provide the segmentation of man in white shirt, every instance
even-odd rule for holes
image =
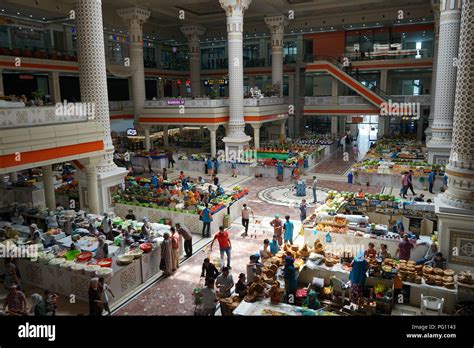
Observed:
[[[243,204],[243,207],[241,212],[242,216],[242,224],[245,229],[245,232],[241,235],[243,236],[247,236],[248,234],[248,230],[250,217],[250,213],[251,213],[253,218],[254,216],[254,212],[245,204]]]
[[[314,200],[313,198],[313,203],[317,203],[317,180],[316,176],[313,176],[313,180],[312,187],[313,194]]]
[[[201,289],[200,293],[202,304],[202,309],[203,307],[202,314],[204,316],[213,316],[215,315],[216,307],[217,300],[216,295],[214,288],[214,280],[210,279],[209,279],[205,282],[207,283],[205,288]]]
[[[269,247],[269,241],[270,240],[266,239],[264,240],[264,244],[260,250],[260,252],[259,252],[262,259],[262,261],[265,261],[267,259],[272,257],[274,255],[270,252]]]

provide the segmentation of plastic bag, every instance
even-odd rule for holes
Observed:
[[[326,242],[329,243],[333,242],[332,241],[332,239],[330,234],[329,232],[327,233],[325,239],[326,237]]]

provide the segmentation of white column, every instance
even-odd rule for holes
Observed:
[[[145,150],[147,151],[152,148],[151,145],[150,133],[150,129],[149,127],[145,127],[144,129],[145,143]]]
[[[55,104],[57,103],[61,103],[61,95],[60,90],[59,73],[57,72],[49,72],[48,75],[49,85],[51,97],[51,101]]]
[[[280,122],[280,137],[282,140],[286,138],[286,119]]]
[[[128,86],[129,96],[129,100],[134,100],[133,95],[133,86],[132,77],[128,77]]]
[[[434,118],[435,101],[436,89],[436,76],[438,55],[439,45],[439,21],[440,17],[439,10],[439,4],[436,2],[436,6],[432,6],[434,14],[434,32],[433,55],[432,76],[430,90],[430,95],[431,99],[430,106],[429,123],[428,127],[425,131],[427,144],[431,140],[432,134],[432,125]]]
[[[199,38],[205,33],[205,28],[200,26],[185,26],[180,29],[188,39],[190,60],[190,72],[191,90],[191,94],[194,98],[201,95],[201,55]]]
[[[385,134],[385,123],[388,122],[388,118],[380,115],[378,117],[378,130],[377,137],[378,139],[382,138]]]
[[[150,17],[151,12],[145,9],[138,7],[130,7],[132,8],[119,9],[117,12],[120,17],[127,23],[129,30],[129,40],[130,64],[133,68],[132,80],[134,109],[134,123],[136,127],[138,127],[139,119],[139,114],[143,107],[146,99],[145,86],[144,64],[143,49],[143,31],[142,27],[144,22]]]
[[[0,69],[0,96],[4,96],[4,92],[3,75],[3,71],[4,70]]]
[[[447,167],[448,185],[448,190],[441,197],[441,201],[451,206],[463,209],[470,210],[470,214],[473,215],[474,207],[474,132],[472,126],[474,119],[473,108],[474,110],[474,80],[472,74],[474,67],[474,32],[473,28],[474,18],[474,2],[464,1],[459,46],[458,66],[455,102],[452,149]]]
[[[46,206],[49,210],[53,210],[56,209],[55,191],[54,184],[54,179],[53,175],[52,166],[51,165],[47,165],[42,167],[43,178],[43,182],[45,198]]]
[[[169,145],[169,137],[168,128],[170,127],[166,126],[163,126],[163,137],[164,147],[168,147]]]
[[[337,135],[338,133],[338,116],[331,116],[331,134]]]
[[[235,151],[240,150],[247,146],[250,139],[244,132],[245,128],[243,101],[243,18],[245,10],[249,7],[251,0],[220,0],[221,7],[226,11],[227,19],[228,45],[229,83],[229,115],[230,113],[229,128],[230,134],[223,139],[226,144],[226,157],[229,158],[228,150]]]
[[[429,154],[429,162],[434,163],[444,162],[448,159],[449,153],[452,143],[452,133],[454,109],[454,101],[456,90],[456,68],[454,62],[458,55],[459,37],[461,14],[461,0],[441,1],[441,7],[438,57],[436,75],[436,93],[434,113],[434,118],[432,126],[432,137],[427,145]]]
[[[289,93],[288,98],[289,105],[291,105],[293,113],[288,115],[288,129],[289,137],[294,138],[295,136],[295,126],[296,128],[295,121],[295,78],[294,74],[289,74],[288,77],[288,89]]]
[[[106,153],[98,165],[97,172],[102,173],[108,172],[117,168],[113,161],[113,155],[114,149],[110,133],[110,122],[108,96],[107,87],[103,29],[101,0],[75,0],[76,18],[76,28],[78,57],[79,73],[79,77],[81,96],[81,102],[94,104],[95,108],[95,121],[102,125],[104,129],[104,146]]]
[[[388,70],[386,69],[381,69],[380,72],[380,89],[385,92],[389,92],[387,91],[388,83]]]
[[[87,198],[88,202],[89,212],[93,214],[100,214],[99,195],[97,175],[96,169],[94,165],[86,167],[87,192]]]
[[[288,18],[284,15],[265,17],[265,22],[269,28],[271,32],[272,56],[272,85],[278,85],[280,96],[284,95],[283,94],[283,40],[284,30],[289,24]]]
[[[215,157],[217,153],[216,142],[216,132],[218,128],[218,126],[214,125],[212,126],[207,126],[208,131],[209,129],[210,135],[211,154],[211,157]]]
[[[254,145],[255,150],[258,150],[260,147],[260,132],[261,124],[251,124],[253,128],[254,138],[253,137]]]
[[[378,118],[378,130],[377,137],[379,138],[383,137],[386,133],[386,125],[389,121],[389,116],[385,116],[379,115]],[[387,69],[383,69],[381,70],[380,71],[380,89],[385,92],[388,93],[387,88],[388,90],[388,71]]]

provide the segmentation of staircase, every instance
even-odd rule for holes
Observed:
[[[353,90],[370,103],[379,108],[381,107],[382,103],[388,104],[388,101],[392,99],[392,97],[374,85],[373,90],[364,85],[356,79],[344,71],[343,66],[336,58],[327,56],[316,56],[314,62],[307,65],[306,70],[308,72],[321,72],[329,74],[348,87]]]

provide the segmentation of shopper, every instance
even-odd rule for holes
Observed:
[[[223,267],[222,272],[216,279],[216,280],[215,284],[218,289],[219,297],[222,298],[227,298],[231,296],[231,289],[233,288],[234,284],[233,278],[231,274],[229,272],[229,268],[227,267]]]
[[[259,252],[262,261],[264,261],[272,257],[274,255],[270,252],[269,247],[269,245],[270,243],[268,239],[266,239],[263,241],[263,245]]]
[[[433,188],[436,177],[436,172],[432,169],[430,173],[429,174],[428,178],[429,188],[429,192],[434,195]]]
[[[207,166],[208,174],[212,177],[214,174],[214,169],[212,159],[209,157],[207,160]]]
[[[213,279],[210,279],[206,280],[206,287],[202,289],[201,288],[200,295],[202,303],[202,315],[205,316],[213,316],[215,315],[217,300],[216,294],[214,288],[214,281]]]
[[[171,150],[167,152],[168,166],[169,169],[171,167],[174,168],[175,161],[173,156],[173,152]]]
[[[213,179],[213,184],[216,186],[218,186],[219,182],[219,178],[214,174]]]
[[[278,252],[280,247],[278,243],[277,236],[275,235],[273,235],[272,239],[269,244],[270,248],[270,253],[274,255],[276,255]]]
[[[307,211],[308,207],[305,199],[303,199],[299,207],[300,213],[300,219],[302,223],[306,219],[307,215]]]
[[[201,277],[205,277],[205,280],[215,280],[219,274],[219,272],[213,263],[211,263],[209,258],[205,258],[202,267]]]
[[[357,162],[358,161],[359,153],[360,153],[356,143],[355,142],[352,148],[352,150],[354,158],[354,162]]]
[[[286,220],[283,226],[284,232],[284,242],[287,243],[293,244],[293,237],[294,225],[292,221],[290,220],[290,216],[286,214],[285,219]]]
[[[241,212],[242,220],[242,224],[245,229],[243,236],[247,236],[248,235],[248,231],[250,218],[250,214],[251,212],[253,219],[254,217],[254,213],[251,208],[248,208],[247,204],[244,203]]]
[[[414,247],[412,243],[410,242],[408,238],[408,234],[404,234],[403,237],[402,241],[399,243],[395,256],[399,255],[400,260],[404,260],[408,261],[410,258],[411,251]]]
[[[162,175],[163,181],[168,180],[168,173],[166,168],[163,168]]]
[[[369,267],[369,264],[364,257],[364,253],[361,251],[354,259],[351,264],[352,269],[349,275],[349,279],[351,283],[351,302],[358,303],[358,301],[363,294],[364,287],[367,275],[367,271]]]
[[[163,236],[164,239],[161,245],[161,256],[160,269],[163,270],[165,276],[168,276],[172,274],[174,265],[172,242],[170,238],[170,234],[166,231]]]
[[[281,219],[279,218],[279,214],[275,214],[275,215],[274,219],[270,222],[270,224],[274,229],[274,235],[276,235],[279,245],[282,245],[283,243],[282,235],[283,233],[283,223]]]
[[[406,172],[404,172],[401,178],[401,184],[402,186],[400,194],[402,197],[406,199],[407,198],[406,196],[408,189],[409,184],[408,177],[408,173]]]
[[[191,257],[193,252],[192,240],[192,236],[191,232],[184,226],[181,226],[181,224],[176,222],[175,227],[179,235],[181,235],[184,241],[184,248],[185,254],[187,258]]]
[[[232,177],[237,177],[237,164],[235,159],[234,159],[230,161],[232,172]]]
[[[102,300],[103,308],[107,311],[109,315],[111,315],[111,311],[109,305],[109,301],[108,294],[109,292],[112,297],[115,297],[110,287],[106,282],[105,284],[105,280],[102,276],[100,279],[99,277],[99,283],[101,288],[102,296]]]
[[[291,256],[286,256],[284,260],[284,265],[285,263],[284,269],[285,291],[285,301],[290,304],[295,304],[295,298],[297,287],[297,283],[296,272],[294,266],[294,260]]]
[[[313,203],[317,203],[317,180],[316,176],[313,176],[312,188],[313,194]]]
[[[214,174],[217,175],[218,173],[218,169],[220,165],[219,161],[218,160],[217,155],[214,159]],[[216,183],[215,185],[217,185]]]
[[[432,262],[438,250],[437,245],[434,243],[432,243],[426,252],[424,256],[416,261],[417,266],[418,265],[420,265],[424,264],[428,262]]]
[[[5,272],[4,281],[4,286],[6,290],[10,289],[13,286],[20,286],[20,280],[18,276],[17,269],[14,263],[13,262],[12,258],[5,258],[4,261],[4,267]]]
[[[35,316],[44,316],[46,315],[45,304],[41,295],[35,293],[31,295],[31,303],[30,314],[34,315]]]
[[[27,306],[25,294],[16,286],[18,285],[13,285],[9,287],[9,291],[4,303],[3,310],[7,310],[8,313],[12,315],[27,315]]]
[[[414,196],[417,194],[414,192],[413,183],[413,170],[409,170],[409,171],[407,175],[408,184],[407,191],[407,193],[409,188]]]
[[[240,298],[244,298],[247,294],[248,290],[248,287],[245,281],[246,280],[245,275],[244,273],[240,273],[239,276],[238,281],[235,286],[235,292],[238,294]]]
[[[149,240],[151,236],[152,228],[151,224],[148,218],[149,217],[144,217],[143,220],[143,224],[141,228],[141,230],[140,237],[145,240],[147,241]]]
[[[100,226],[104,234],[107,238],[109,240],[113,241],[112,226],[112,222],[107,212],[103,214],[104,217],[101,222],[101,226]]]
[[[220,251],[221,267],[223,269],[225,264],[224,259],[224,254],[228,255],[227,256],[227,268],[231,270],[231,242],[229,238],[228,232],[225,231],[223,226],[219,226],[219,232],[215,234],[210,246],[210,251],[212,252],[213,245],[216,240],[218,241]]]
[[[210,225],[213,220],[213,218],[210,209],[209,210],[208,205],[206,202],[205,207],[201,212],[200,215],[200,219],[203,223],[202,236],[203,238],[208,237],[210,237]]]
[[[101,316],[103,311],[102,292],[101,288],[99,284],[99,279],[97,278],[93,278],[90,280],[90,284],[88,292],[89,302],[89,315],[92,316]]]
[[[283,177],[284,169],[282,164],[279,160],[277,163],[277,180],[281,182],[283,181]]]
[[[174,272],[178,267],[179,269],[180,251],[179,252],[180,245],[180,239],[179,235],[174,227],[171,227],[170,230],[171,234],[170,236],[172,247],[173,267],[172,271]]]

